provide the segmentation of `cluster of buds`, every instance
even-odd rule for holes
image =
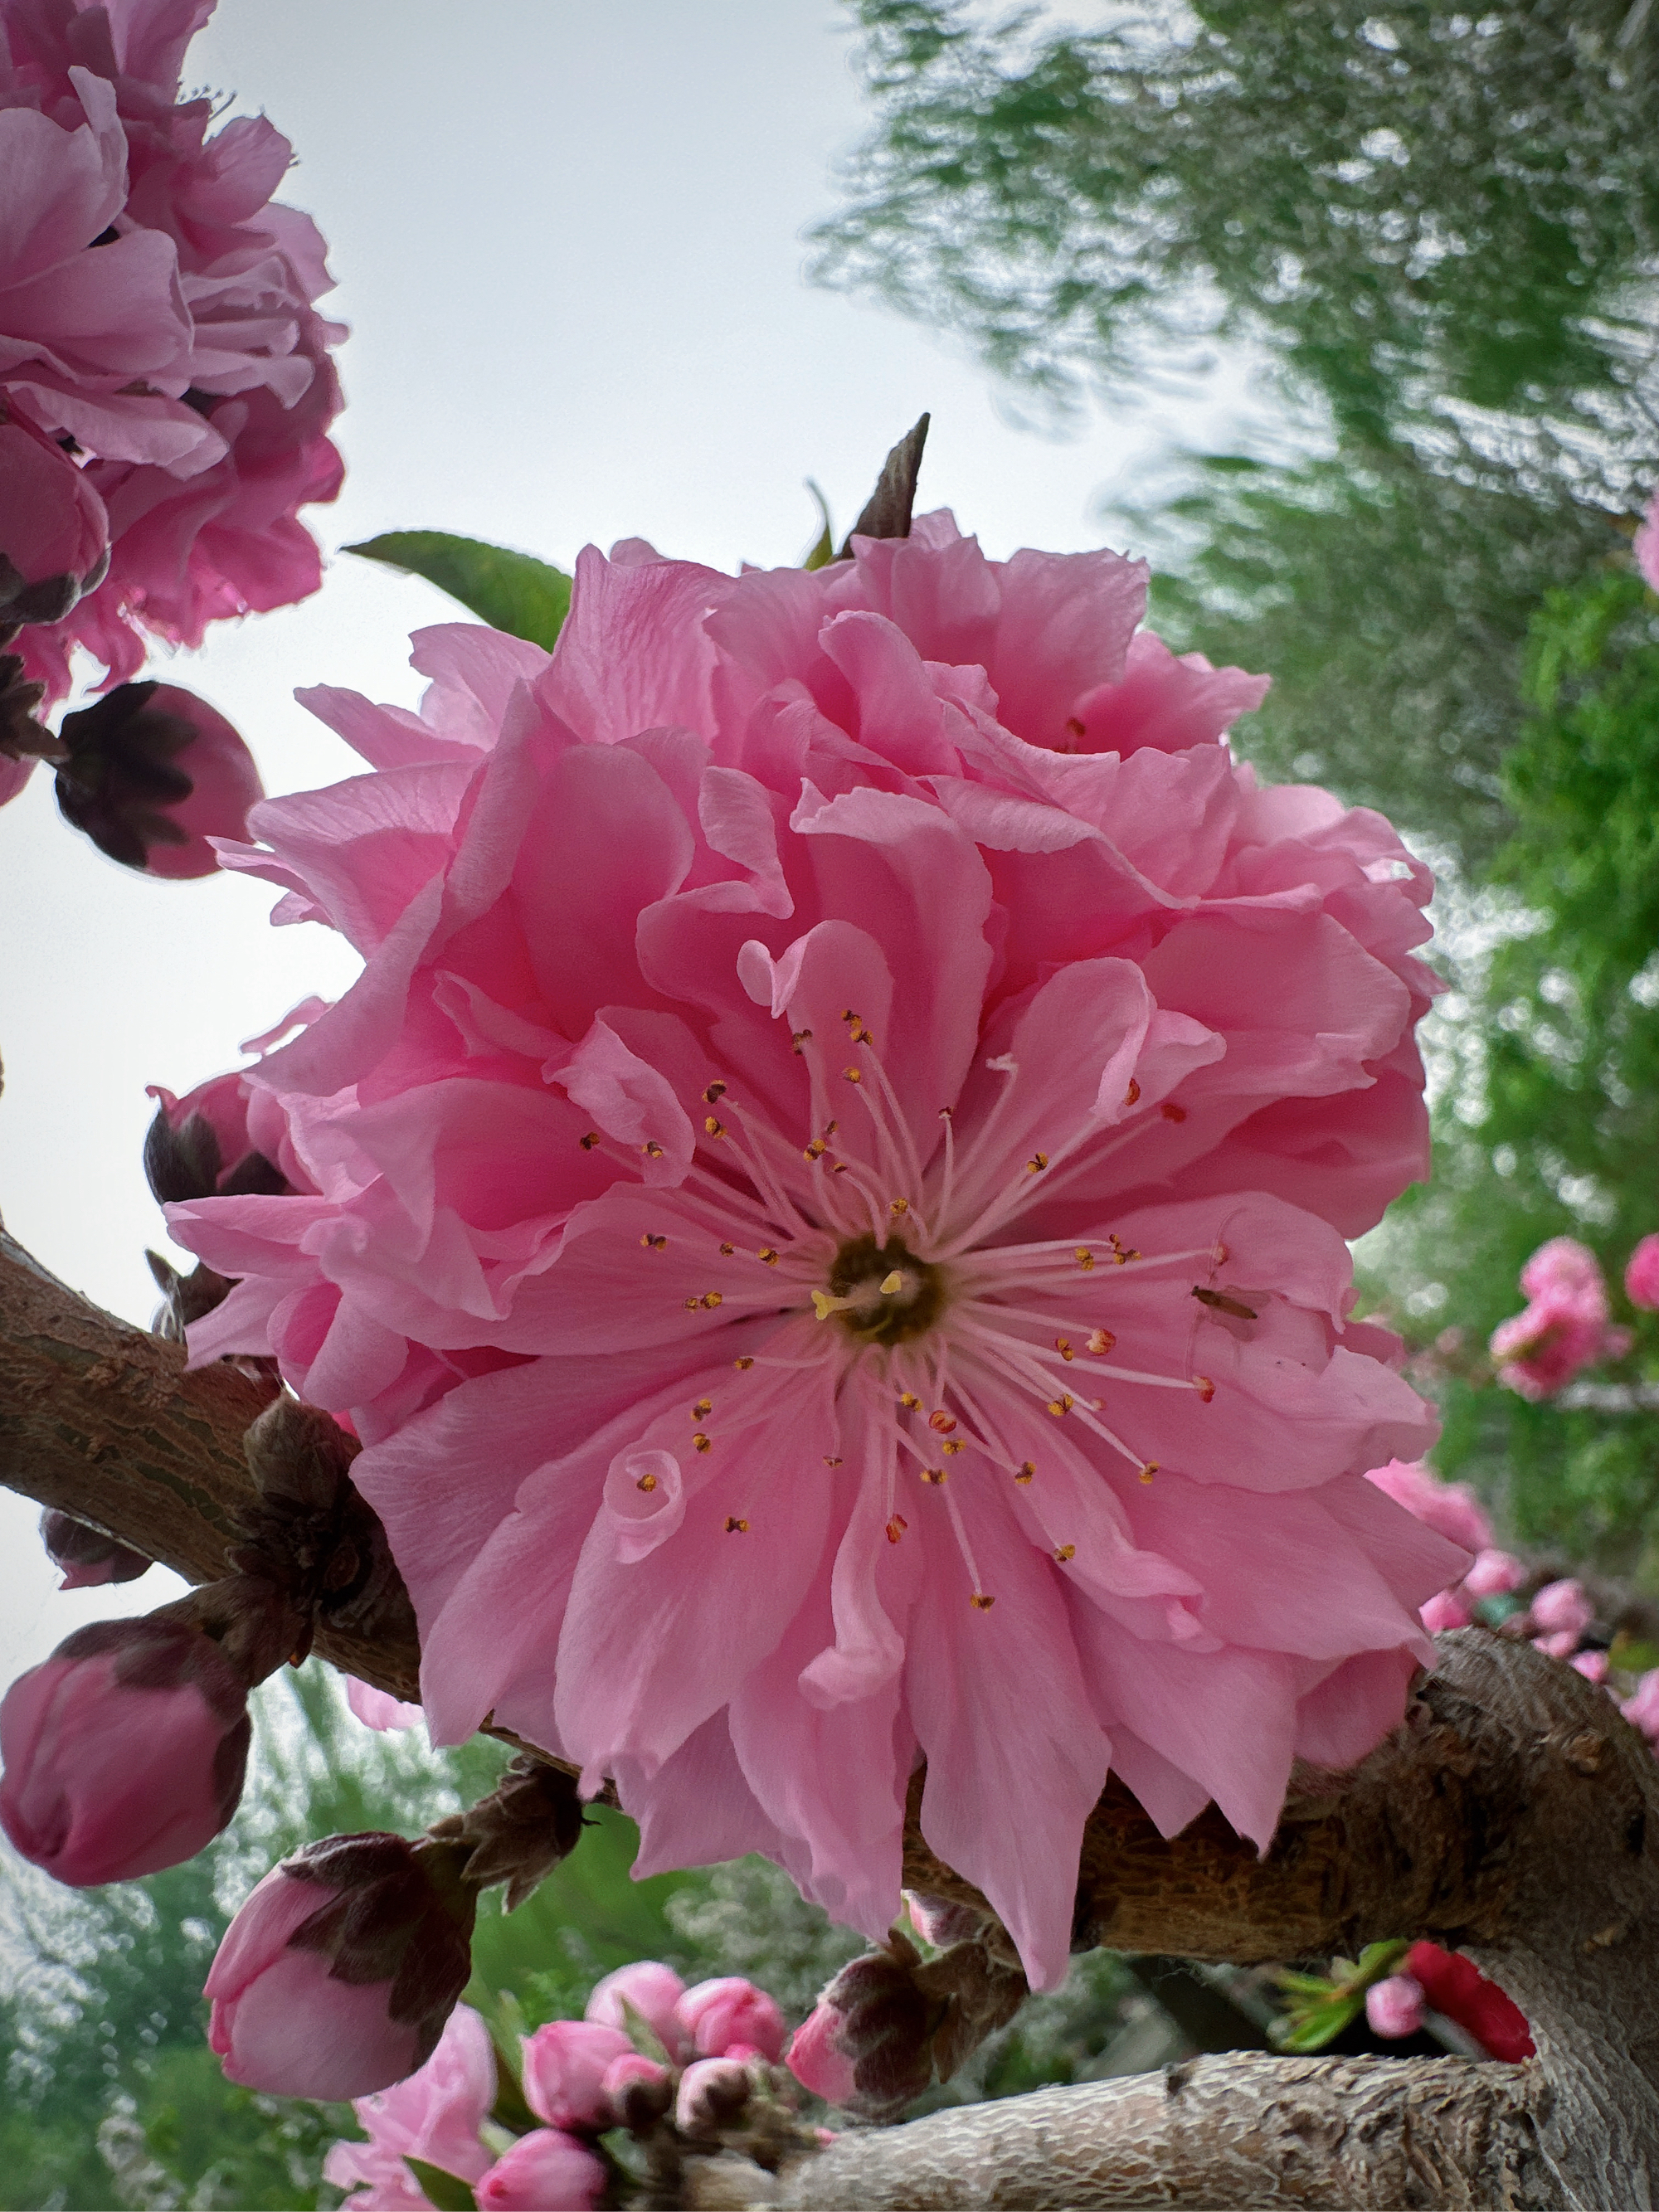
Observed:
[[[618,2130],[633,2141],[629,2164],[648,2177],[653,2201],[682,2202],[686,2164],[702,2155],[746,2158],[759,2178],[818,2148],[823,2132],[800,2124],[787,2077],[777,2068],[787,2035],[781,2010],[766,1992],[738,1976],[687,1986],[668,1966],[644,1960],[611,1973],[592,1991],[583,2019],[550,2021],[509,2049],[491,2044],[479,2015],[458,2005],[426,2065],[392,2090],[355,2102],[368,2141],[336,2143],[325,2163],[325,2177],[349,2194],[350,2212],[402,2212],[424,2197],[439,2203],[469,2203],[505,2212],[598,2205],[628,2176],[605,2138]]]

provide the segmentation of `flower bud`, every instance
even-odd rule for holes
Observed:
[[[1569,1652],[1594,1618],[1594,1610],[1577,1578],[1565,1578],[1546,1585],[1534,1595],[1529,1609],[1533,1627],[1550,1638],[1553,1646],[1558,1638],[1571,1638],[1560,1656]]]
[[[706,1980],[686,1990],[678,2002],[677,2015],[685,2037],[701,2057],[726,2056],[735,2045],[745,2046],[771,2062],[780,2059],[787,2034],[782,2014],[773,1997],[744,1978],[733,1976]]]
[[[0,404],[0,625],[9,630],[21,623],[60,622],[106,572],[109,560],[109,523],[103,503],[89,478],[52,439]]]
[[[210,1080],[179,1098],[161,1085],[148,1085],[148,1095],[158,1101],[157,1111],[145,1136],[143,1169],[156,1203],[185,1202],[216,1195],[281,1195],[290,1188],[282,1170],[262,1147],[261,1139],[276,1151],[286,1132],[282,1110],[269,1092],[256,1091],[243,1074],[234,1073]],[[250,1131],[251,1113],[263,1123],[258,1138]]]
[[[672,2107],[674,2101],[674,2077],[670,2069],[637,2051],[631,2050],[614,2059],[605,2070],[600,2087],[614,2122],[638,2132],[644,2132]]]
[[[111,858],[158,877],[183,879],[213,874],[219,866],[210,837],[242,837],[249,808],[264,796],[257,770],[241,737],[222,715],[185,689],[151,681],[119,684],[92,706],[64,717],[59,735],[70,755],[57,775],[58,799],[62,813]]]
[[[627,1966],[601,1978],[591,1993],[584,2011],[586,2020],[632,2033],[628,2014],[630,2009],[657,2038],[672,2061],[679,2059],[682,2050],[677,2006],[686,1988],[680,1977],[665,1965],[647,1960]]]
[[[63,1572],[62,1591],[129,1582],[144,1574],[153,1562],[99,1529],[62,1512],[49,1508],[42,1513],[40,1524],[41,1540],[50,1559]]]
[[[1415,2034],[1421,2027],[1424,2012],[1424,1994],[1421,1985],[1409,1974],[1395,1974],[1370,1986],[1365,1992],[1366,2019],[1376,2035],[1393,2040]]]
[[[675,2105],[676,2123],[683,2131],[693,2135],[713,2133],[732,2121],[748,2102],[752,2085],[746,2066],[726,2057],[699,2058],[687,2066],[680,2078]]]
[[[1431,1634],[1468,1626],[1473,1617],[1469,1607],[1463,1601],[1462,1591],[1446,1590],[1434,1594],[1419,1609],[1419,1616],[1425,1629]]]
[[[1659,1749],[1659,1668],[1643,1674],[1631,1698],[1622,1703],[1621,1710],[1626,1719],[1648,1738],[1650,1744]]]
[[[1634,1306],[1649,1310],[1659,1310],[1659,1235],[1650,1234],[1643,1238],[1635,1248],[1627,1264],[1624,1278],[1626,1294]]]
[[[1610,1666],[1608,1652],[1603,1650],[1585,1650],[1571,1656],[1570,1664],[1593,1684],[1599,1686],[1605,1682]]]
[[[830,2105],[844,2105],[852,2099],[855,2086],[853,2058],[841,2039],[845,2016],[835,2007],[821,1999],[805,2021],[794,2032],[785,2055],[785,2063],[803,2086]]]
[[[1492,1596],[1509,1595],[1528,1578],[1525,1565],[1511,1554],[1489,1547],[1481,1550],[1461,1587],[1463,1593],[1477,1601]]]
[[[522,2076],[526,2100],[537,2116],[556,2129],[599,2129],[606,2124],[609,2108],[604,2085],[608,2069],[618,2059],[635,2055],[627,2035],[618,2029],[588,2021],[556,2020],[546,2024],[525,2040],[522,2051]]]
[[[193,1856],[227,1826],[240,1796],[251,1733],[244,1683],[212,1638],[177,1620],[153,1618],[94,1624],[73,1633],[43,1662],[15,1682],[0,1705],[0,1826],[21,1854],[66,1885],[85,1887],[151,1874]]]
[[[584,2212],[600,2203],[609,2177],[605,2164],[591,2149],[558,2129],[540,2129],[520,2137],[475,2185],[476,2204],[494,2212]]]
[[[457,1877],[462,1854],[384,1833],[332,1838],[307,1847],[265,1875],[226,1932],[204,1987],[212,2005],[209,2039],[229,2080],[274,2094],[331,2100],[361,2097],[407,2077],[431,2055],[469,1974],[473,1899]]]

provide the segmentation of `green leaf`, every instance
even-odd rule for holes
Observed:
[[[1344,1995],[1274,2024],[1271,2033],[1279,2049],[1286,2052],[1303,2053],[1318,2051],[1336,2037],[1355,2019],[1364,2004],[1363,1994]]]
[[[835,544],[828,502],[820,487],[812,479],[806,479],[806,487],[818,509],[822,524],[820,533],[802,562],[800,566],[806,570],[816,570],[830,564],[835,557]]]
[[[497,629],[551,650],[570,606],[572,580],[563,572],[528,555],[435,530],[392,532],[342,550],[429,580]]]
[[[469,2182],[430,2162],[406,2154],[404,2160],[428,2201],[441,2212],[476,2212],[477,2199]]]

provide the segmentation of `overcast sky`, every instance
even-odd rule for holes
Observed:
[[[349,464],[342,499],[308,517],[327,551],[396,526],[447,527],[569,563],[582,544],[635,535],[717,567],[798,561],[817,527],[803,478],[819,481],[842,528],[864,501],[885,450],[925,407],[933,414],[921,504],[950,506],[998,557],[1024,544],[1068,550],[1103,542],[1094,510],[1171,440],[1217,444],[1235,437],[1247,403],[1236,376],[1224,373],[1202,398],[1097,412],[1081,437],[1060,443],[1021,428],[975,366],[884,311],[806,285],[801,232],[833,206],[832,165],[863,128],[844,10],[824,1],[483,0],[227,0],[186,60],[185,81],[268,113],[297,151],[286,198],[316,216],[339,284],[327,307],[353,326],[340,361],[349,402],[337,432]],[[111,864],[60,823],[41,775],[0,817],[0,1215],[44,1263],[112,1310],[145,1322],[154,1304],[142,1251],[165,1240],[138,1165],[150,1081],[182,1090],[237,1061],[236,1046],[313,991],[337,996],[355,965],[342,943],[315,924],[272,932],[264,919],[276,893],[246,878],[155,884]],[[215,632],[204,651],[155,665],[229,714],[252,744],[272,793],[333,781],[362,764],[292,702],[293,688],[322,680],[413,704],[407,632],[459,611],[435,590],[340,554],[310,602]],[[63,1597],[33,1536],[34,1509],[0,1491],[0,1684],[88,1618],[147,1609],[171,1594],[159,1570],[119,1591]]]

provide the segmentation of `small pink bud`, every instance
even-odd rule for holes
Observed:
[[[1526,1579],[1527,1571],[1522,1562],[1503,1550],[1490,1547],[1481,1550],[1461,1587],[1464,1594],[1475,1601],[1513,1592]]]
[[[80,1887],[136,1878],[190,1859],[226,1826],[240,1799],[251,1731],[244,1684],[215,1641],[194,1627],[155,1617],[95,1624],[71,1634],[46,1661],[15,1681],[0,1706],[0,1826],[21,1854],[64,1883]]]
[[[539,2129],[518,2138],[475,2185],[475,2203],[495,2212],[586,2212],[600,2202],[609,2177],[605,2164],[593,2152],[569,2135],[556,2129]]]
[[[1650,1744],[1659,1747],[1659,1668],[1642,1674],[1632,1697],[1624,1702],[1621,1708],[1625,1717],[1647,1737]]]
[[[525,2041],[521,2056],[525,2099],[539,2118],[559,2129],[598,2129],[607,2124],[608,2101],[604,2085],[608,2069],[617,2059],[635,2055],[627,2035],[622,2030],[592,2021],[556,2021],[545,2024]]]
[[[51,438],[0,404],[0,629],[24,623],[62,621],[85,592],[95,587],[108,568],[110,526],[102,501],[88,477]]]
[[[692,2061],[681,2075],[675,2106],[676,2123],[683,2130],[693,2134],[713,2132],[734,2118],[748,2100],[752,2085],[746,2067],[726,2057],[709,2057]]]
[[[1608,1655],[1606,1650],[1590,1650],[1574,1654],[1570,1662],[1572,1667],[1593,1684],[1600,1685],[1605,1682],[1609,1668]]]
[[[148,1095],[158,1101],[157,1111],[145,1136],[143,1160],[146,1176],[157,1203],[185,1202],[215,1195],[277,1195],[288,1191],[288,1181],[272,1157],[287,1134],[283,1115],[269,1092],[257,1090],[243,1074],[233,1073],[206,1081],[180,1098],[161,1085],[149,1085]]]
[[[232,1922],[210,1970],[204,1992],[213,2003],[208,2038],[228,2079],[272,2094],[331,2100],[357,2098],[404,2079],[429,2057],[469,1974],[472,1898],[449,1874],[453,1854],[388,1833],[332,1838],[306,1848],[264,1876]]]
[[[1473,1617],[1470,1608],[1463,1601],[1460,1592],[1449,1589],[1435,1594],[1419,1610],[1425,1628],[1431,1634],[1468,1626]]]
[[[1641,1239],[1632,1253],[1624,1277],[1626,1293],[1632,1305],[1649,1310],[1659,1310],[1659,1235],[1650,1234]]]
[[[147,1571],[152,1562],[143,1554],[127,1547],[101,1531],[64,1513],[49,1509],[41,1515],[40,1528],[43,1545],[54,1565],[63,1571],[62,1591],[130,1582]]]
[[[612,2061],[602,2077],[601,2089],[607,2106],[618,2124],[642,2132],[672,2107],[674,2100],[674,2077],[669,2069],[640,2052],[630,2050]]]
[[[839,2040],[843,2015],[822,2000],[793,2035],[785,2056],[785,2063],[803,2086],[830,2105],[845,2105],[854,2094],[854,2062]]]
[[[586,2020],[629,2033],[627,2008],[637,2014],[654,2033],[672,2060],[682,2055],[677,2005],[685,1989],[683,1979],[668,1966],[646,1960],[612,1972],[596,1984],[584,2009]]]
[[[787,2033],[782,2014],[770,1996],[744,1978],[733,1976],[705,1980],[686,1990],[678,2002],[677,2015],[685,2037],[702,2057],[726,2056],[736,2043],[750,2046],[770,2061],[781,2057]]]
[[[1594,1610],[1577,1578],[1565,1578],[1544,1586],[1533,1597],[1529,1610],[1534,1628],[1553,1638],[1569,1634],[1575,1642],[1594,1620]]]
[[[111,858],[153,875],[174,879],[213,875],[219,864],[210,837],[241,838],[249,809],[264,796],[252,756],[230,722],[185,689],[150,681],[119,684],[88,708],[64,717],[60,735],[70,757],[58,771],[57,787],[60,811]]]
[[[1365,1993],[1365,2010],[1368,2021],[1375,2034],[1391,2040],[1416,2034],[1422,2026],[1425,2000],[1421,1985],[1410,1974],[1396,1974],[1371,1985]]]

